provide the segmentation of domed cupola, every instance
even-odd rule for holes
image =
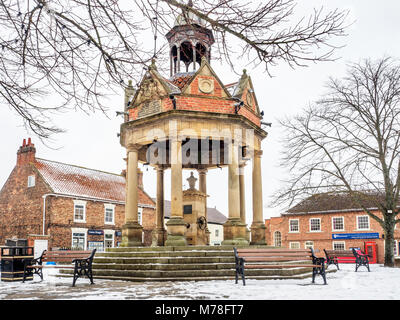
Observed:
[[[183,11],[176,19],[173,28],[167,33],[166,37],[170,45],[170,76],[183,72],[196,71],[201,64],[202,57],[206,57],[209,63],[211,59],[211,47],[215,40],[212,31],[206,27],[206,22],[189,11]],[[193,5],[192,1],[189,1],[188,6],[192,7]]]

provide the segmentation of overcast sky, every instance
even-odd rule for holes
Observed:
[[[266,128],[269,134],[263,143],[262,171],[264,202],[264,218],[280,215],[282,209],[268,207],[269,197],[279,186],[284,173],[279,167],[280,149],[279,138],[283,133],[277,125],[277,120],[285,116],[294,115],[324,93],[324,86],[329,77],[340,78],[344,76],[347,62],[357,62],[365,58],[380,58],[386,55],[400,59],[400,2],[396,0],[337,0],[333,1],[311,0],[301,0],[298,5],[298,11],[310,14],[313,7],[337,8],[350,10],[349,22],[354,21],[353,25],[347,29],[348,36],[337,41],[346,47],[337,50],[336,55],[340,59],[334,62],[323,62],[304,68],[291,69],[283,64],[272,69],[273,79],[264,73],[262,68],[255,69],[246,65],[246,61],[239,59],[237,71],[246,68],[252,78],[260,108],[265,112],[264,121],[273,123],[272,128]],[[33,135],[25,130],[21,120],[5,104],[0,107],[0,125],[1,146],[0,169],[0,186],[4,185],[16,162],[16,153],[24,138],[32,137],[37,150],[37,157],[119,174],[125,167],[125,150],[120,144],[117,136],[122,118],[115,116],[115,111],[123,111],[123,90],[121,94],[110,100],[108,119],[103,113],[87,114],[79,112],[66,113],[54,119],[57,124],[68,131],[53,137],[53,141],[49,143],[52,148],[45,146]],[[209,196],[207,205],[217,208],[228,217],[228,179],[226,169],[209,171],[207,185]],[[245,169],[247,222],[252,223],[251,163]],[[227,66],[217,62],[212,62],[212,66],[225,84],[237,81],[238,77]],[[154,197],[156,193],[156,177],[153,169],[144,167],[144,185],[147,192]],[[167,170],[165,182],[166,199],[170,199],[170,176]],[[184,188],[189,187],[186,179],[191,173],[187,170],[184,174]]]

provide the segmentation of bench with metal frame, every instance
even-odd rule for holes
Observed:
[[[349,257],[350,256],[349,253],[352,257],[352,252],[348,253],[347,250],[329,250],[323,249],[326,257],[326,268],[333,264],[334,265],[337,267],[337,270],[340,270],[339,266],[338,257],[339,256]]]
[[[92,267],[93,259],[97,249],[90,251],[50,251],[44,250],[39,258],[31,259],[23,259],[24,267],[24,273],[23,282],[25,282],[25,279],[30,276],[36,274],[40,276],[41,280],[43,280],[43,273],[42,269],[45,267],[59,268],[64,269],[74,269],[72,286],[74,287],[77,279],[83,276],[87,276],[89,279],[91,284],[94,284],[93,278]],[[49,262],[70,263],[74,264],[73,266],[67,265],[42,265],[45,261]]]
[[[368,255],[361,252],[356,252],[358,251],[353,248],[350,250],[328,250],[324,249],[325,254],[326,256],[326,260],[327,268],[332,264],[336,265],[336,266],[339,271],[339,259],[342,258],[352,258],[351,263],[355,262],[356,266],[355,272],[356,271],[357,273],[357,271],[360,266],[365,266],[370,272]]]
[[[355,261],[356,267],[355,271],[357,272],[358,268],[361,266],[365,266],[368,270],[368,272],[370,272],[369,263],[369,258],[367,254],[363,253],[359,250],[354,250],[356,249],[352,248],[352,252],[356,259]]]
[[[235,279],[237,284],[240,275],[245,286],[245,269],[274,269],[297,268],[312,268],[312,283],[315,283],[315,279],[316,275],[320,275],[323,278],[325,286],[327,283],[325,269],[325,258],[316,257],[312,248],[308,249],[284,249],[246,248],[240,249],[234,248],[236,268],[236,275]],[[297,262],[305,260],[310,263]],[[277,264],[278,261],[283,264]],[[282,263],[283,262],[289,262],[287,263]]]

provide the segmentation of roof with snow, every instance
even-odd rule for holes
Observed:
[[[54,193],[59,194],[78,197],[83,197],[120,202],[125,202],[125,176],[101,171],[77,166],[53,161],[36,158],[34,165],[47,184]],[[143,194],[151,200],[140,187],[138,192]]]

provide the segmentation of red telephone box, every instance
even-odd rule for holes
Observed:
[[[365,250],[364,251],[368,256],[369,262],[370,264],[374,264],[377,263],[377,246],[376,242],[370,241],[368,242],[364,242],[364,246]]]

